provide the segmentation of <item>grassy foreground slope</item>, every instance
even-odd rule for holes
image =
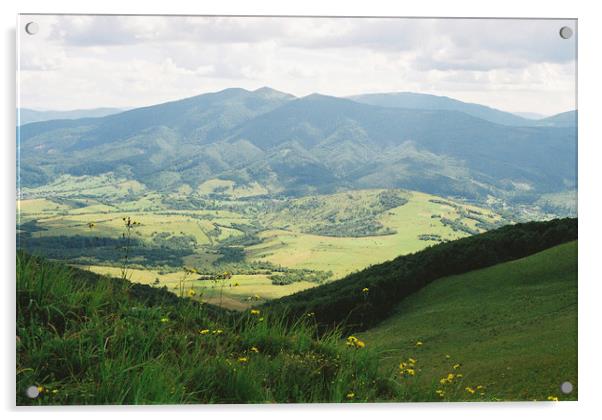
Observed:
[[[444,392],[450,389],[483,386],[487,393],[502,399],[531,400],[556,396],[562,399],[577,399],[577,389],[571,395],[561,396],[558,386],[566,380],[577,386],[577,241],[560,245],[528,257],[459,275],[439,279],[406,299],[396,308],[395,314],[380,325],[360,335],[368,345],[378,348],[381,353],[381,367],[385,370],[394,369],[403,358],[412,357],[418,360],[417,384],[428,390],[449,372],[463,376],[451,384],[439,385]],[[469,401],[473,394],[466,390],[465,397]]]
[[[346,347],[337,331],[318,337],[312,317],[306,317],[290,325],[266,313],[256,311],[234,314],[176,296],[164,290],[104,277],[57,263],[19,253],[17,258],[16,405],[95,404],[262,403],[267,402],[346,402],[403,400],[403,384],[394,379],[390,373],[382,374],[374,351]],[[34,399],[26,397],[26,389],[37,386],[41,395]]]
[[[467,395],[462,381],[454,380],[441,396],[437,394],[439,377],[428,373],[436,358],[445,356],[427,352],[437,337],[413,333],[402,340],[407,352],[381,353],[391,334],[378,335],[378,330],[345,339],[341,327],[350,330],[370,326],[390,316],[401,300],[447,274],[461,272],[518,258],[576,238],[576,219],[566,219],[505,227],[485,234],[440,245],[363,271],[338,282],[312,289],[310,297],[320,296],[318,303],[305,301],[307,292],[241,313],[232,313],[185,298],[178,298],[164,289],[101,276],[54,262],[20,253],[17,258],[17,378],[16,382],[17,404],[99,404],[390,401],[486,400],[501,398],[544,398],[549,389],[548,382],[540,382],[540,354],[529,353],[515,365],[531,377],[517,390],[495,388],[496,382],[473,376],[486,383],[465,382],[476,390],[479,384],[493,389]],[[446,363],[459,362],[469,366],[471,353],[463,350],[469,348],[469,337],[451,337],[450,352],[455,345],[458,350]],[[550,333],[533,328],[540,341],[552,340],[561,333],[569,337],[573,332],[571,325],[551,322]],[[560,307],[547,307],[547,300],[533,300],[519,303],[530,313],[543,316]],[[546,352],[565,359],[567,368],[561,371],[563,378],[576,382],[576,376],[570,376],[573,353],[562,353],[553,346]],[[42,394],[36,399],[26,398],[25,389],[36,385]],[[529,341],[531,337],[510,337],[497,345],[515,345],[515,339]],[[496,360],[495,370],[501,368],[505,361]],[[489,302],[493,315],[498,301]],[[489,360],[476,352],[475,360]],[[488,320],[469,317],[470,323]],[[471,372],[466,370],[466,380],[473,381]],[[445,366],[441,374],[450,373],[451,366]],[[286,320],[280,311],[289,308]],[[400,371],[400,362],[410,365]],[[532,394],[525,394],[522,389],[530,389]],[[576,254],[565,258],[576,260]],[[557,256],[549,260],[563,260]]]

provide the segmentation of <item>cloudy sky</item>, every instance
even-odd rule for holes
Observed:
[[[524,20],[313,18],[260,18],[90,16],[21,16],[19,31],[20,105],[27,108],[60,110],[105,107],[135,107],[153,104],[232,87],[252,89],[267,86],[300,96],[315,92],[339,96],[373,92],[409,91],[449,96],[464,101],[481,103],[511,112],[532,112],[549,115],[575,108],[576,41],[560,39],[558,32],[561,26],[575,27],[575,21],[547,20]],[[39,24],[39,33],[27,36],[23,27],[31,20]]]

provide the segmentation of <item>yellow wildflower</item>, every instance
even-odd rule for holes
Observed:
[[[238,360],[238,362],[243,363],[243,364],[248,362],[248,358],[246,357],[239,357]]]
[[[362,293],[364,294],[368,294],[369,290],[370,289],[366,287],[362,289]]]
[[[547,400],[552,401],[559,401],[559,398],[556,396],[549,396],[548,395]]]
[[[216,335],[219,335],[223,333],[223,330],[219,329],[215,330],[213,330],[212,333]]]
[[[438,396],[440,397],[444,397],[445,393],[445,391],[439,389],[435,391]]]
[[[163,319],[162,317],[160,321],[161,323],[165,323],[169,322],[169,318],[165,317]]]
[[[400,372],[401,375],[406,375],[415,376],[416,372],[414,368],[415,368],[415,364],[417,363],[417,360],[413,358],[408,358],[407,362],[402,362],[399,364]]]
[[[346,341],[347,346],[357,348],[355,349],[363,348],[365,347],[365,343],[354,336],[349,336]]]
[[[208,329],[202,329],[204,330],[200,330],[199,332],[201,335],[205,335],[209,333],[211,331]]]
[[[479,384],[476,388],[477,390],[481,390],[485,388],[484,386],[480,385]]]
[[[473,394],[475,393],[475,390],[474,389],[470,387],[466,387],[465,389],[468,393]]]
[[[190,297],[194,297],[196,295],[196,291],[194,289],[190,289],[188,293],[189,298]]]
[[[349,392],[346,396],[347,399],[353,399],[355,397],[355,393],[351,392]]]
[[[39,393],[41,393],[45,392],[45,388],[42,386],[38,386],[37,389]]]
[[[423,345],[423,342],[421,341],[417,341],[416,344],[417,347],[419,347]]]
[[[463,374],[459,373],[455,376],[458,378],[462,378],[463,376]]]
[[[255,309],[251,309],[250,312],[251,315],[260,315],[260,310]]]
[[[259,353],[259,349],[256,347],[252,347],[251,346],[250,351],[254,353]]]
[[[457,376],[452,373],[450,373],[445,377],[440,379],[439,383],[443,385],[451,383]]]
[[[453,369],[457,370],[458,369],[462,366],[459,364],[454,364],[453,367]]]

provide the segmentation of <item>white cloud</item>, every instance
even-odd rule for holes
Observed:
[[[20,50],[22,107],[66,109],[108,106],[141,106],[235,86],[252,89],[263,86],[269,86],[301,96],[314,92],[343,96],[366,92],[413,91],[452,96],[462,100],[479,102],[511,111],[529,111],[550,114],[574,108],[575,42],[558,37],[558,29],[564,25],[575,26],[573,21],[540,20],[267,18],[163,17],[107,16],[37,16],[22,18],[24,22],[34,19],[40,24],[40,32],[34,36],[23,35]]]

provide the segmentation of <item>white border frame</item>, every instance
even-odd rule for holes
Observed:
[[[159,419],[172,412],[183,418],[218,415],[243,416],[247,419],[262,418],[304,418],[319,415],[340,415],[346,418],[365,418],[373,413],[380,418],[424,415],[466,420],[468,414],[474,412],[479,418],[502,419],[518,415],[548,419],[573,417],[587,418],[602,410],[596,405],[602,370],[598,355],[601,341],[599,331],[601,283],[597,265],[599,240],[602,232],[599,213],[602,202],[597,180],[602,179],[600,160],[602,147],[602,135],[599,118],[601,94],[600,83],[601,73],[599,44],[602,39],[602,16],[596,12],[596,2],[586,0],[531,2],[520,0],[477,1],[471,0],[422,0],[418,2],[396,2],[384,0],[363,1],[359,0],[332,1],[306,0],[292,3],[274,0],[225,0],[205,3],[182,0],[131,2],[127,3],[123,0],[105,0],[94,2],[67,0],[5,0],[0,4],[3,35],[3,85],[5,94],[1,116],[4,130],[2,154],[4,175],[0,193],[4,199],[1,237],[3,278],[2,333],[1,360],[5,367],[0,395],[2,408],[10,418],[17,413],[31,419],[56,415],[64,418],[78,418],[82,416],[105,419],[107,415],[144,415],[151,419]],[[231,406],[79,407],[55,408],[14,408],[15,349],[14,345],[15,305],[14,299],[15,247],[15,25],[17,13],[43,13],[168,14],[249,15],[391,16],[500,17],[579,18],[579,216],[581,248],[579,252],[579,402],[549,403],[459,403],[407,404]]]

